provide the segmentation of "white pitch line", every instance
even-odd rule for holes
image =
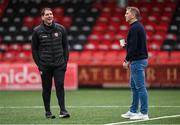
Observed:
[[[141,120],[129,121],[119,122],[113,123],[103,124],[106,125],[118,125],[123,124],[134,123],[146,121],[149,121],[162,119],[173,118],[180,117],[180,115],[172,115],[168,116],[165,116],[153,118],[151,118],[148,120]]]
[[[67,108],[127,108],[130,106],[120,106],[114,105],[115,106],[111,105],[107,106],[109,105],[99,106],[101,105],[97,106],[67,106]],[[34,109],[45,108],[43,106],[0,106],[0,109]],[[149,106],[149,108],[180,108],[180,106],[159,106],[151,105],[153,106]],[[53,108],[59,108],[59,106],[50,106]]]
[[[45,123],[39,124],[38,123],[36,124],[37,123],[31,124],[4,124],[0,123],[0,125],[104,125],[102,124],[43,124]]]

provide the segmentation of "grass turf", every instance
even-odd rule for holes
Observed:
[[[44,115],[44,111],[43,104],[41,96],[41,91],[0,91],[0,124],[102,124],[122,122],[131,120],[121,118],[120,115],[128,111],[128,107],[131,102],[131,95],[130,90],[126,89],[81,89],[76,91],[66,91],[66,102],[67,108],[71,115],[71,118],[67,119],[62,119],[58,118],[54,119],[46,119]],[[158,117],[176,115],[180,115],[180,100],[178,96],[180,95],[180,90],[152,90],[148,90],[149,94],[149,114],[150,118],[154,118]],[[130,124],[180,124],[180,116],[176,117],[149,121],[143,121],[135,123]],[[58,108],[56,96],[53,90],[51,98],[52,111],[54,115],[58,116],[59,112],[59,108]]]

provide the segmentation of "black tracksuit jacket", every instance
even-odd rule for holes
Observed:
[[[43,23],[38,26],[34,28],[32,36],[32,55],[35,62],[39,68],[46,66],[60,66],[65,64],[67,65],[69,54],[68,46],[67,35],[65,28],[61,25],[56,23],[54,23],[50,26],[47,26]]]

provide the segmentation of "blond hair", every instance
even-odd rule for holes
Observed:
[[[138,19],[139,21],[140,16],[140,12],[138,8],[136,7],[128,7],[125,9],[131,12],[131,13],[135,15],[136,19]]]

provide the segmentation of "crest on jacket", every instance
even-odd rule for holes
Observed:
[[[54,34],[55,37],[58,37],[59,35],[56,31]]]

